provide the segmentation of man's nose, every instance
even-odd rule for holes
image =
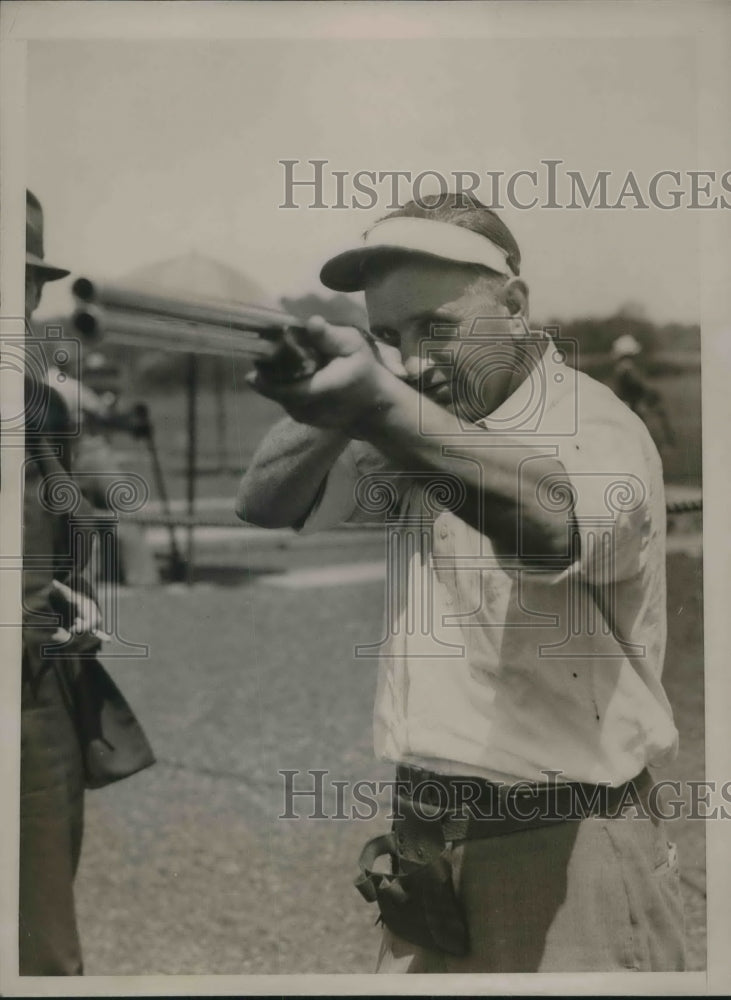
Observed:
[[[419,380],[425,372],[435,367],[443,367],[451,364],[453,359],[450,351],[440,351],[436,348],[418,353],[412,353],[407,357],[403,358],[403,365],[409,380]]]
[[[382,341],[376,341],[376,348],[385,366],[399,378],[405,378],[405,371],[400,350],[396,346],[383,343]]]
[[[412,353],[402,358],[403,367],[406,373],[407,380],[414,381],[419,379],[422,373],[429,364],[424,358]]]

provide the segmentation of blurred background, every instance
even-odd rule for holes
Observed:
[[[308,539],[244,526],[231,513],[238,479],[279,408],[250,391],[243,379],[251,362],[223,351],[168,349],[161,339],[131,341],[112,326],[64,359],[50,348],[51,378],[82,406],[78,468],[143,476],[150,499],[120,520],[120,549],[109,582],[119,626],[105,661],[144,723],[159,758],[157,767],[88,798],[86,838],[79,881],[80,922],[88,974],[368,972],[378,951],[374,916],[352,887],[359,848],[386,820],[282,822],[282,768],[328,769],[336,780],[390,777],[390,769],[373,760],[369,734],[376,665],[354,658],[354,647],[380,637],[384,548],[378,532],[346,530]],[[496,171],[540,170],[540,159],[556,158],[591,181],[599,169],[647,179],[660,170],[698,169],[694,49],[681,38],[430,41],[34,42],[28,46],[28,184],[45,207],[46,257],[72,269],[72,278],[47,287],[34,323],[40,343],[54,330],[74,339],[72,280],[82,275],[138,295],[286,311],[301,320],[317,313],[336,323],[366,324],[361,296],[330,295],[317,281],[321,263],[388,210],[384,202],[369,210],[313,209],[304,188],[299,208],[285,209],[283,158],[302,161],[328,159],[327,170]],[[612,387],[644,417],[663,457],[669,507],[669,634],[666,682],[681,734],[681,757],[662,775],[683,780],[704,777],[703,726],[700,349],[697,215],[688,211],[506,210],[504,216],[520,244],[532,299],[531,325],[577,341],[576,364]],[[705,967],[705,861],[702,823],[677,821],[692,968]]]

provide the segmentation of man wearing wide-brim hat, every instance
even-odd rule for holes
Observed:
[[[32,192],[26,191],[26,267],[32,269],[41,281],[51,281],[63,278],[70,274],[70,270],[54,265],[45,259],[43,237],[43,216],[41,204]]]
[[[149,745],[128,706],[96,658],[100,613],[76,553],[89,551],[87,534],[78,516],[88,513],[67,465],[63,442],[70,430],[66,405],[35,371],[26,373],[25,440],[26,451],[23,520],[23,642],[21,712],[21,779],[19,895],[19,971],[21,975],[75,975],[83,972],[72,885],[81,851],[84,789],[104,785],[139,770],[153,761]],[[42,207],[32,192],[27,192],[25,301],[27,320],[38,305],[44,282],[64,278],[70,272],[44,260]],[[53,498],[80,496],[75,510],[53,503]]]

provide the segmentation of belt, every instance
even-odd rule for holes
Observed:
[[[618,786],[598,785],[579,782],[557,783],[524,783],[508,786],[469,776],[448,776],[410,765],[398,765],[396,790],[398,805],[393,828],[399,848],[407,847],[415,862],[424,855],[417,849],[422,838],[430,842],[436,835],[445,841],[462,841],[503,835],[593,816],[613,817],[632,802],[644,800],[652,782],[651,774],[645,769],[633,779]],[[440,826],[440,832],[426,828]]]

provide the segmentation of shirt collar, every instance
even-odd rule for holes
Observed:
[[[511,394],[492,412],[475,423],[487,430],[521,433],[529,429],[534,430],[558,393],[562,394],[567,384],[567,368],[562,351],[550,338],[525,340],[521,363],[526,372],[525,377]]]

